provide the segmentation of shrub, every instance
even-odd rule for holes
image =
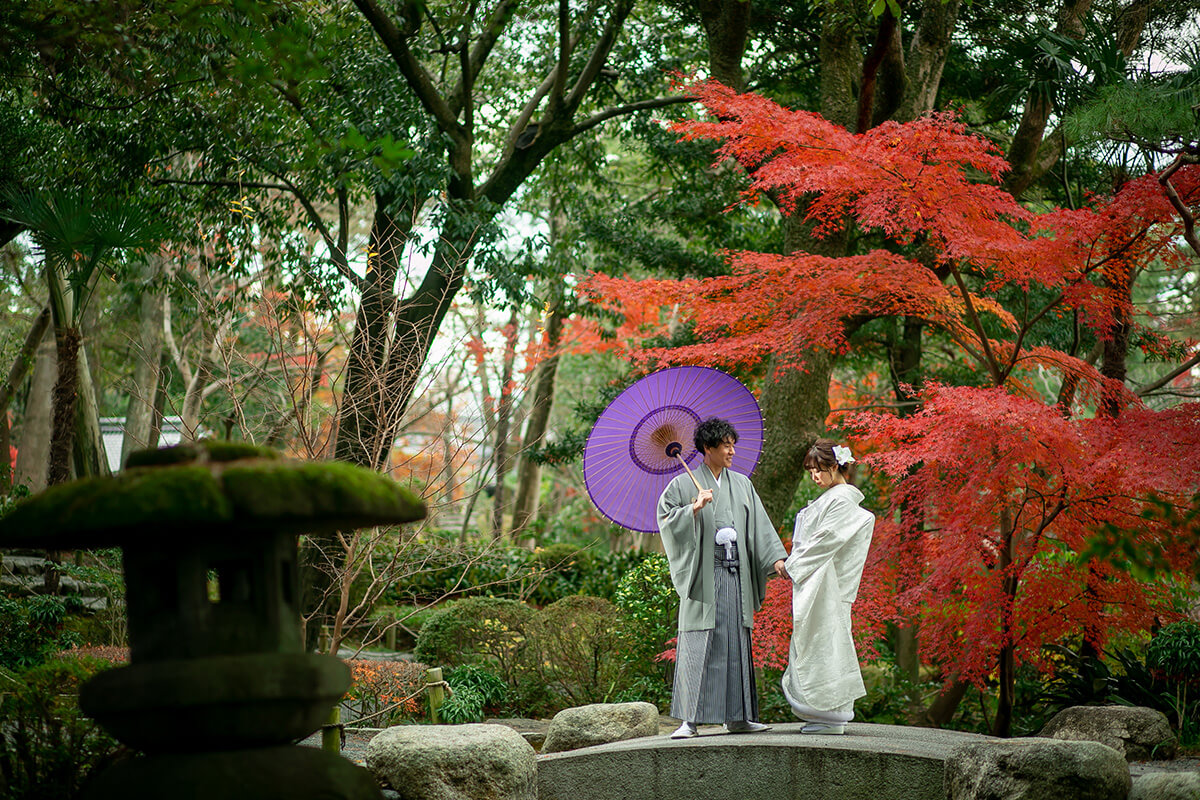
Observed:
[[[73,656],[54,659],[19,673],[0,670],[0,720],[4,721],[0,735],[0,796],[14,800],[65,800],[76,797],[91,778],[128,751],[78,709],[79,686],[97,672],[112,665],[101,659]]]
[[[589,551],[567,543],[555,543],[543,548],[537,548],[527,557],[530,567],[532,589],[529,594],[528,600],[538,606],[548,605],[564,597],[579,594],[584,577],[592,572],[594,558]]]
[[[519,548],[499,547],[494,544],[465,544],[435,540],[411,543],[405,550],[404,557],[410,564],[408,577],[385,593],[384,600],[392,605],[425,604],[450,596],[464,596],[488,594],[516,598],[524,596],[530,590],[532,573],[528,561],[528,551]]]
[[[356,659],[347,662],[351,669],[353,684],[340,702],[343,722],[371,722],[374,727],[387,727],[415,720],[424,714],[425,705],[424,698],[427,665],[417,662]]]
[[[597,597],[571,596],[562,599],[541,610],[535,617],[531,626],[528,656],[532,672],[540,678],[541,682],[570,706],[609,701],[624,688],[629,679],[622,674],[625,663],[623,655],[627,648],[628,640],[623,631],[617,607],[609,601]]]
[[[485,595],[528,601],[541,607],[567,596],[582,594],[612,599],[623,576],[640,564],[647,556],[639,552],[600,553],[568,543],[560,542],[531,551],[516,546],[500,547],[494,544],[465,544],[435,540],[409,545],[404,557],[412,563],[410,576],[386,592],[386,601],[394,605],[430,603],[448,596],[459,597]]]
[[[447,668],[464,664],[491,663],[506,683],[514,684],[522,652],[527,642],[527,627],[534,614],[533,609],[521,602],[505,598],[476,597],[464,599],[429,617],[418,635],[414,652],[415,658],[423,663]]]
[[[1165,626],[1152,639],[1147,649],[1146,665],[1157,678],[1173,689],[1172,707],[1178,728],[1187,740],[1193,738],[1196,732],[1192,729],[1199,720],[1197,697],[1194,692],[1189,700],[1189,689],[1195,690],[1200,682],[1200,625],[1189,618]]]
[[[22,670],[42,663],[54,653],[81,644],[78,636],[65,628],[68,612],[79,605],[77,598],[46,595],[35,595],[22,598],[0,597],[0,667],[12,670]]]
[[[615,602],[621,611],[619,617],[626,643],[622,653],[623,667],[628,677],[628,684],[618,696],[617,700],[643,700],[664,708],[670,701],[670,683],[673,665],[660,657],[676,634],[678,598],[671,581],[668,560],[661,554],[646,556],[623,575],[615,591]]]
[[[508,692],[504,681],[481,664],[465,664],[450,670],[445,679],[451,691],[439,710],[439,715],[444,722],[453,723],[481,722],[487,712],[493,712],[504,703]]]

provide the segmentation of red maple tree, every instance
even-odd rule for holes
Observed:
[[[993,184],[1008,166],[992,146],[945,113],[853,134],[810,112],[790,110],[710,81],[688,87],[717,121],[683,121],[674,126],[686,138],[716,139],[718,157],[739,162],[750,177],[742,202],[757,202],[768,194],[787,214],[802,208],[821,234],[848,224],[877,241],[876,250],[844,256],[728,252],[729,276],[681,281],[641,280],[591,275],[582,288],[593,301],[613,309],[637,308],[641,327],[624,331],[634,361],[747,366],[773,355],[782,368],[802,368],[806,351],[848,349],[847,319],[902,315],[919,318],[952,342],[958,356],[985,374],[989,388],[926,385],[919,413],[903,418],[881,413],[852,416],[848,422],[875,453],[867,461],[893,480],[889,507],[880,520],[855,614],[861,641],[889,620],[919,621],[923,656],[952,680],[1001,684],[995,733],[1009,732],[1016,663],[1042,664],[1042,646],[1082,633],[1091,647],[1101,647],[1114,630],[1143,630],[1157,614],[1170,613],[1162,585],[1144,583],[1104,562],[1080,559],[1087,537],[1114,525],[1136,538],[1165,534],[1141,518],[1151,494],[1181,503],[1200,489],[1200,404],[1151,411],[1122,382],[1105,378],[1088,361],[1036,342],[1040,324],[1071,314],[1103,340],[1119,323],[1136,329],[1138,345],[1154,357],[1196,346],[1171,340],[1154,319],[1134,318],[1127,289],[1138,270],[1153,262],[1171,269],[1187,257],[1178,249],[1179,221],[1155,174],[1132,181],[1112,198],[1093,198],[1089,208],[1033,213]],[[692,322],[698,344],[674,349],[637,347],[648,303]],[[1049,371],[1078,387],[1062,408],[1041,397],[1034,377]],[[1200,197],[1200,168],[1176,172],[1174,186],[1190,204]],[[778,619],[790,597],[776,591],[761,611],[765,621]],[[999,298],[1015,289],[1027,299],[1022,307],[1005,308]],[[777,643],[760,657],[772,660],[784,631],[776,625],[768,637]]]

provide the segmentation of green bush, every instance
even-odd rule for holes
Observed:
[[[458,723],[481,722],[487,712],[494,711],[504,704],[509,689],[501,678],[480,664],[466,664],[450,670],[444,677],[451,691],[440,708],[439,715],[443,722],[454,724]]]
[[[486,595],[526,601],[543,607],[570,595],[587,595],[613,599],[621,579],[645,559],[646,555],[639,552],[604,553],[567,543],[557,543],[531,551],[518,546],[499,547],[493,543],[468,544],[433,539],[409,546],[404,557],[413,564],[411,576],[388,591],[384,601],[394,605],[431,603],[443,598]]]
[[[606,599],[584,596],[570,596],[557,601],[538,612],[531,624],[527,661],[532,671],[549,690],[568,706],[611,701],[628,683],[630,676],[623,674],[628,641],[623,631],[617,607]]]
[[[77,598],[46,595],[35,595],[21,598],[0,597],[0,667],[12,670],[20,670],[43,663],[50,655],[81,644],[80,638],[66,628],[68,612],[79,607]]]
[[[78,709],[79,686],[99,670],[111,667],[111,662],[89,657],[66,657],[52,660],[21,672],[0,671],[0,794],[10,800],[68,800],[77,796],[93,776],[128,751]]]
[[[420,605],[436,602],[444,598],[487,594],[515,599],[522,598],[530,590],[533,574],[528,561],[529,552],[521,548],[499,547],[491,543],[484,544],[449,542],[437,538],[408,545],[404,553],[411,575],[388,590],[383,599],[391,605],[415,604]]]
[[[1165,626],[1152,639],[1147,648],[1146,665],[1167,687],[1176,724],[1184,740],[1189,743],[1200,736],[1200,703],[1195,690],[1200,686],[1200,625],[1189,618]]]
[[[415,659],[431,666],[451,667],[466,664],[491,663],[506,682],[513,683],[527,642],[527,628],[535,611],[521,602],[505,598],[474,597],[464,599],[429,617],[418,635],[414,652]]]
[[[614,593],[615,602],[621,611],[620,619],[626,642],[622,655],[623,667],[628,677],[628,684],[618,696],[618,700],[644,700],[664,709],[669,705],[673,664],[659,659],[659,655],[668,647],[667,643],[676,636],[678,597],[671,582],[668,561],[661,553],[642,557],[640,562],[624,573]]]

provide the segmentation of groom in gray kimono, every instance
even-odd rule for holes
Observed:
[[[705,462],[693,472],[700,491],[686,473],[675,478],[660,495],[656,515],[674,586],[680,598],[676,664],[671,715],[683,721],[671,738],[696,737],[698,723],[723,723],[730,733],[764,732],[769,727],[758,722],[758,706],[751,656],[751,632],[754,614],[764,599],[767,580],[773,573],[784,577],[787,554],[748,477],[731,470],[738,435],[728,421],[711,417],[695,430],[694,443]]]

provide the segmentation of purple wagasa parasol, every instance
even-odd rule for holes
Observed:
[[[687,467],[696,468],[704,459],[693,443],[693,431],[705,419],[716,416],[729,421],[739,435],[732,469],[750,475],[762,451],[763,427],[760,409],[752,393],[741,382],[725,373],[709,367],[683,366],[659,370],[630,385],[601,413],[587,439],[584,455],[584,479],[590,495],[597,508],[616,524],[635,531],[657,532],[656,503],[667,484]]]

